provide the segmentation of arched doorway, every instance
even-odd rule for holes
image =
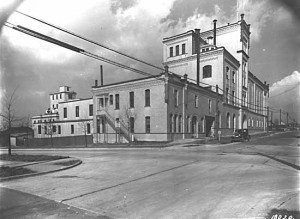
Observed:
[[[232,118],[233,124],[233,130],[237,129],[236,128],[236,117],[234,113],[233,116],[233,120]]]
[[[191,131],[194,137],[196,137],[197,133],[197,117],[195,116],[193,116],[192,119]]]
[[[243,129],[247,129],[247,117],[245,113],[243,117],[242,127]]]

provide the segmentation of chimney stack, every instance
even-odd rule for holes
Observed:
[[[216,45],[216,24],[217,20],[215,20],[217,19],[213,20],[214,26],[214,33],[213,31],[214,37],[213,35],[214,39],[213,37],[215,47]]]
[[[239,16],[241,16],[241,21],[244,20],[244,14],[243,13]]]
[[[104,66],[100,65],[100,85],[103,86],[103,67]]]
[[[207,37],[208,44],[211,44],[212,46],[213,42],[213,38],[214,37],[211,36]]]

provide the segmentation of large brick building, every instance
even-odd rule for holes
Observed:
[[[93,97],[85,100],[74,99],[76,94],[69,91],[67,87],[62,87],[59,93],[50,94],[50,106],[55,113],[45,114],[45,118],[50,115],[55,125],[61,126],[61,136],[80,135],[79,124],[83,121],[89,123],[89,133],[93,135],[93,143],[140,141],[170,141],[178,139],[208,137],[212,137],[220,133],[224,136],[229,135],[237,128],[247,128],[252,132],[265,131],[267,127],[267,107],[268,85],[262,82],[253,74],[249,71],[250,27],[245,21],[242,14],[240,21],[217,28],[217,22],[215,19],[213,29],[202,33],[197,29],[163,39],[163,63],[165,67],[164,73],[156,76],[104,85],[95,84],[92,88]],[[38,117],[33,117],[33,123],[42,126],[43,121]],[[39,128],[37,137],[44,137]],[[80,116],[76,114],[80,108]]]

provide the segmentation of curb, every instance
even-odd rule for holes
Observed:
[[[39,172],[27,174],[20,175],[7,177],[0,177],[0,182],[12,180],[17,179],[28,177],[30,177],[42,175],[50,173],[52,173],[60,171],[69,169],[77,166],[81,164],[82,162],[82,161],[78,159],[78,161],[74,164],[69,166],[58,168],[60,169],[50,170],[52,171]]]

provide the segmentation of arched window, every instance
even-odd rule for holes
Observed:
[[[203,67],[203,78],[208,78],[212,77],[212,66],[211,65],[207,65]]]
[[[205,129],[204,124],[204,118],[202,117],[200,121],[201,123],[201,131],[199,132],[204,133]]]
[[[187,123],[186,130],[188,134],[190,131],[190,118],[191,117],[187,116]]]
[[[173,116],[174,115],[170,114],[170,117],[169,124],[170,122],[169,126],[170,124],[170,129],[169,130],[171,134],[173,131]]]
[[[174,130],[174,133],[178,132],[177,131],[177,115],[174,115],[174,128],[173,126]]]
[[[230,115],[231,114],[227,113],[227,128],[230,128]]]
[[[227,65],[226,70],[226,79],[229,79],[229,67]]]
[[[182,129],[182,117],[183,116],[179,115],[178,120],[178,132],[181,133],[182,132],[181,127]]]
[[[234,113],[232,118],[233,124],[233,128],[235,131],[236,127],[236,117]]]

